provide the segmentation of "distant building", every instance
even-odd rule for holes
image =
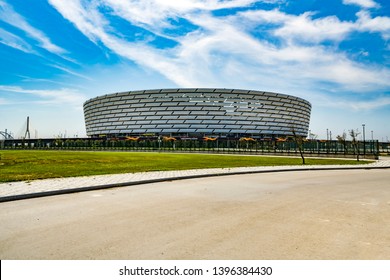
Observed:
[[[221,137],[242,137],[265,138],[281,137],[291,135],[293,128],[298,136],[307,136],[311,110],[311,104],[306,100],[293,96],[277,93],[248,90],[208,88],[179,88],[177,89],[164,89],[133,91],[110,94],[90,99],[84,103],[84,111],[87,135],[91,137],[113,137],[146,135],[184,137],[202,137],[206,136]]]

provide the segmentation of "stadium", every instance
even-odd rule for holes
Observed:
[[[180,88],[176,89],[165,89],[132,91],[109,94],[90,99],[84,103],[84,112],[87,136],[92,137],[119,138],[124,137],[139,137],[146,136],[153,137],[198,138],[212,137],[221,139],[226,138],[239,138],[246,137],[254,139],[273,139],[290,136],[293,132],[298,135],[303,137],[307,136],[310,119],[311,105],[308,101],[294,96],[277,93],[250,90],[207,88]]]

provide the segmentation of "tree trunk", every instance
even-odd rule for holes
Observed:
[[[302,164],[305,165],[305,160],[302,148],[303,147],[299,146],[298,147],[300,154],[300,155],[302,159]]]

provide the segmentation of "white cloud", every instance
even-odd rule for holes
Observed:
[[[93,79],[87,76],[76,72],[64,67],[58,65],[50,64],[52,65],[48,65],[50,66],[58,69],[64,72],[80,78],[91,81]]]
[[[42,89],[27,89],[17,86],[4,86],[0,85],[0,91],[7,92],[25,94],[30,94],[41,99],[35,103],[54,105],[61,105],[68,104],[72,105],[76,107],[80,107],[86,99],[84,95],[77,91],[73,89],[65,88],[53,90]]]
[[[280,37],[292,40],[299,40],[300,42],[319,43],[327,40],[334,41],[340,41],[344,39],[348,33],[350,33],[353,28],[353,24],[349,22],[341,22],[338,18],[334,16],[330,16],[314,20],[310,18],[311,13],[303,13],[305,14],[295,17],[293,17],[288,21],[284,23],[284,26],[276,30],[274,34]]]
[[[255,1],[207,1],[183,1],[176,5],[177,1],[148,0],[144,1],[116,1],[92,2],[49,0],[53,7],[80,30],[83,34],[98,45],[102,44],[117,54],[133,61],[142,66],[157,71],[178,85],[185,87],[239,85],[250,83],[257,87],[265,85],[288,88],[289,84],[315,87],[316,83],[328,83],[336,90],[351,90],[359,92],[367,92],[390,87],[390,71],[383,67],[361,64],[348,58],[346,54],[337,49],[337,44],[333,47],[323,47],[320,43],[327,40],[340,42],[352,32],[358,30],[368,30],[385,33],[378,29],[375,21],[379,18],[370,19],[369,14],[359,14],[359,20],[355,22],[344,22],[333,16],[312,19],[314,14],[309,12],[301,15],[289,15],[278,10],[264,11],[248,11],[224,17],[213,16],[210,10],[225,7],[249,6]],[[101,5],[110,10],[116,15],[134,24],[144,27],[158,35],[164,35],[164,29],[160,26],[169,25],[169,19],[176,17],[184,18],[198,28],[183,35],[175,35],[176,47],[162,50],[141,41],[136,42],[128,41],[117,34],[104,14],[100,12]],[[257,38],[250,34],[264,23],[276,25],[270,29],[268,36],[276,36],[281,41],[276,45],[264,37]]]
[[[294,41],[302,43],[320,43],[324,41],[330,41],[339,42],[347,38],[353,31],[364,32],[372,32],[380,33],[385,40],[390,39],[390,17],[386,16],[371,17],[370,11],[362,10],[356,13],[357,21],[342,21],[335,16],[330,16],[312,19],[316,12],[306,12],[300,15],[290,15],[275,9],[270,11],[262,10],[240,12],[236,20],[237,25],[243,22],[249,26],[248,29],[253,29],[264,24],[273,24],[276,26],[271,29],[273,34],[284,40],[290,41]]]
[[[366,11],[361,11],[357,13],[358,18],[357,25],[357,29],[361,31],[371,32],[375,32],[380,33],[382,37],[386,40],[390,40],[390,17],[382,17],[380,16],[372,18],[370,14]]]
[[[360,6],[364,8],[375,8],[379,7],[379,4],[372,0],[343,0],[343,3],[347,5],[356,5]]]
[[[320,63],[316,65],[314,61],[312,66],[311,71],[316,71],[317,76],[316,78],[325,82],[328,81],[335,83],[335,87],[341,90],[358,92],[363,93],[369,93],[375,90],[378,90],[390,87],[390,70],[378,68],[377,67],[364,65],[353,62],[341,56],[334,56],[334,60],[333,63],[322,64]]]
[[[354,28],[354,24],[350,22],[343,22],[334,16],[328,16],[323,18],[311,19],[315,12],[306,12],[300,15],[289,15],[275,9],[276,10],[265,11],[267,10],[248,11],[239,13],[240,18],[236,19],[239,23],[242,19],[253,22],[251,28],[257,27],[255,25],[270,24],[274,24],[278,25],[273,30],[273,34],[288,41],[295,41],[313,43],[318,43],[329,40],[332,41],[342,41]]]
[[[111,0],[101,1],[102,5],[110,7],[118,15],[126,19],[135,24],[141,24],[155,27],[159,25],[165,26],[169,26],[169,24],[166,20],[173,17],[180,16],[191,13],[195,11],[208,11],[227,8],[244,7],[260,1],[252,0],[183,0],[179,1],[173,0],[145,0],[141,1],[133,0],[123,1]],[[58,0],[54,0],[52,2],[58,2]]]
[[[109,35],[105,33],[104,28],[109,24],[99,13],[96,6],[92,3],[85,5],[89,5],[85,8],[79,0],[60,1],[55,0],[49,0],[50,4],[60,12],[62,16],[71,22],[86,36],[92,41],[96,43],[100,40],[102,40]]]
[[[367,101],[363,101],[352,103],[350,101],[350,105],[354,110],[358,111],[363,110],[372,110],[377,109],[388,106],[390,105],[390,98],[388,97],[382,97],[374,100]]]
[[[66,1],[49,0],[50,2],[64,17],[70,21],[86,36],[92,41],[96,43],[101,42],[108,48],[122,56],[137,62],[141,65],[164,71],[166,76],[175,80],[180,80],[184,83],[186,83],[186,79],[180,71],[178,71],[174,64],[165,62],[165,55],[162,55],[160,51],[151,48],[145,45],[142,45],[125,41],[109,33],[106,29],[109,29],[107,21],[103,17],[97,10],[91,10],[92,6],[88,6],[88,11],[78,0]]]
[[[41,47],[52,53],[59,54],[65,53],[66,51],[60,47],[52,43],[48,37],[44,33],[30,25],[24,18],[14,11],[12,7],[3,1],[0,0],[0,20],[1,20],[23,31],[31,38],[39,42]]]
[[[226,64],[235,65],[237,72],[241,72],[241,76],[236,76],[235,80],[244,79],[257,73],[269,73],[269,76],[276,75],[289,81],[299,80],[329,82],[333,83],[344,89],[347,88],[359,91],[365,91],[370,88],[390,87],[390,74],[388,70],[356,63],[347,58],[344,53],[315,44],[310,46],[302,44],[302,40],[292,40],[279,46],[271,44],[264,40],[258,40],[241,30],[239,24],[240,20],[229,22],[208,16],[198,17],[191,20],[205,29],[208,28],[209,34],[195,33],[188,34],[184,40],[180,41],[180,60],[190,59],[187,66],[192,62],[196,65],[197,69],[203,69],[200,64],[204,64],[213,67],[219,54],[221,61]],[[271,11],[277,16],[271,18],[275,22],[283,23],[297,17],[288,15],[279,12]],[[334,29],[342,29],[335,25]],[[263,80],[268,79],[263,76]],[[225,70],[224,75],[228,74]],[[190,67],[189,71],[194,67]]]
[[[1,28],[0,29],[0,43],[1,43],[10,47],[13,48],[17,49],[26,53],[34,53],[34,52],[30,45],[21,38]]]
[[[323,106],[334,108],[346,109],[346,108],[350,110],[360,112],[362,111],[377,110],[387,106],[390,106],[390,97],[379,97],[374,99],[361,101],[357,101],[347,100],[340,98],[335,97],[337,98],[327,99],[323,99]]]

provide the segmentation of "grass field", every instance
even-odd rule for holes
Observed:
[[[151,171],[178,170],[206,168],[217,168],[240,167],[296,165],[301,165],[301,158],[229,155],[193,154],[155,153],[149,152],[145,153],[137,152],[104,152],[40,151],[23,150],[19,151],[0,151],[0,182],[5,182],[31,180],[49,178],[122,173],[129,173]],[[307,165],[351,164],[366,163],[353,160],[321,159],[316,159],[306,158]]]

